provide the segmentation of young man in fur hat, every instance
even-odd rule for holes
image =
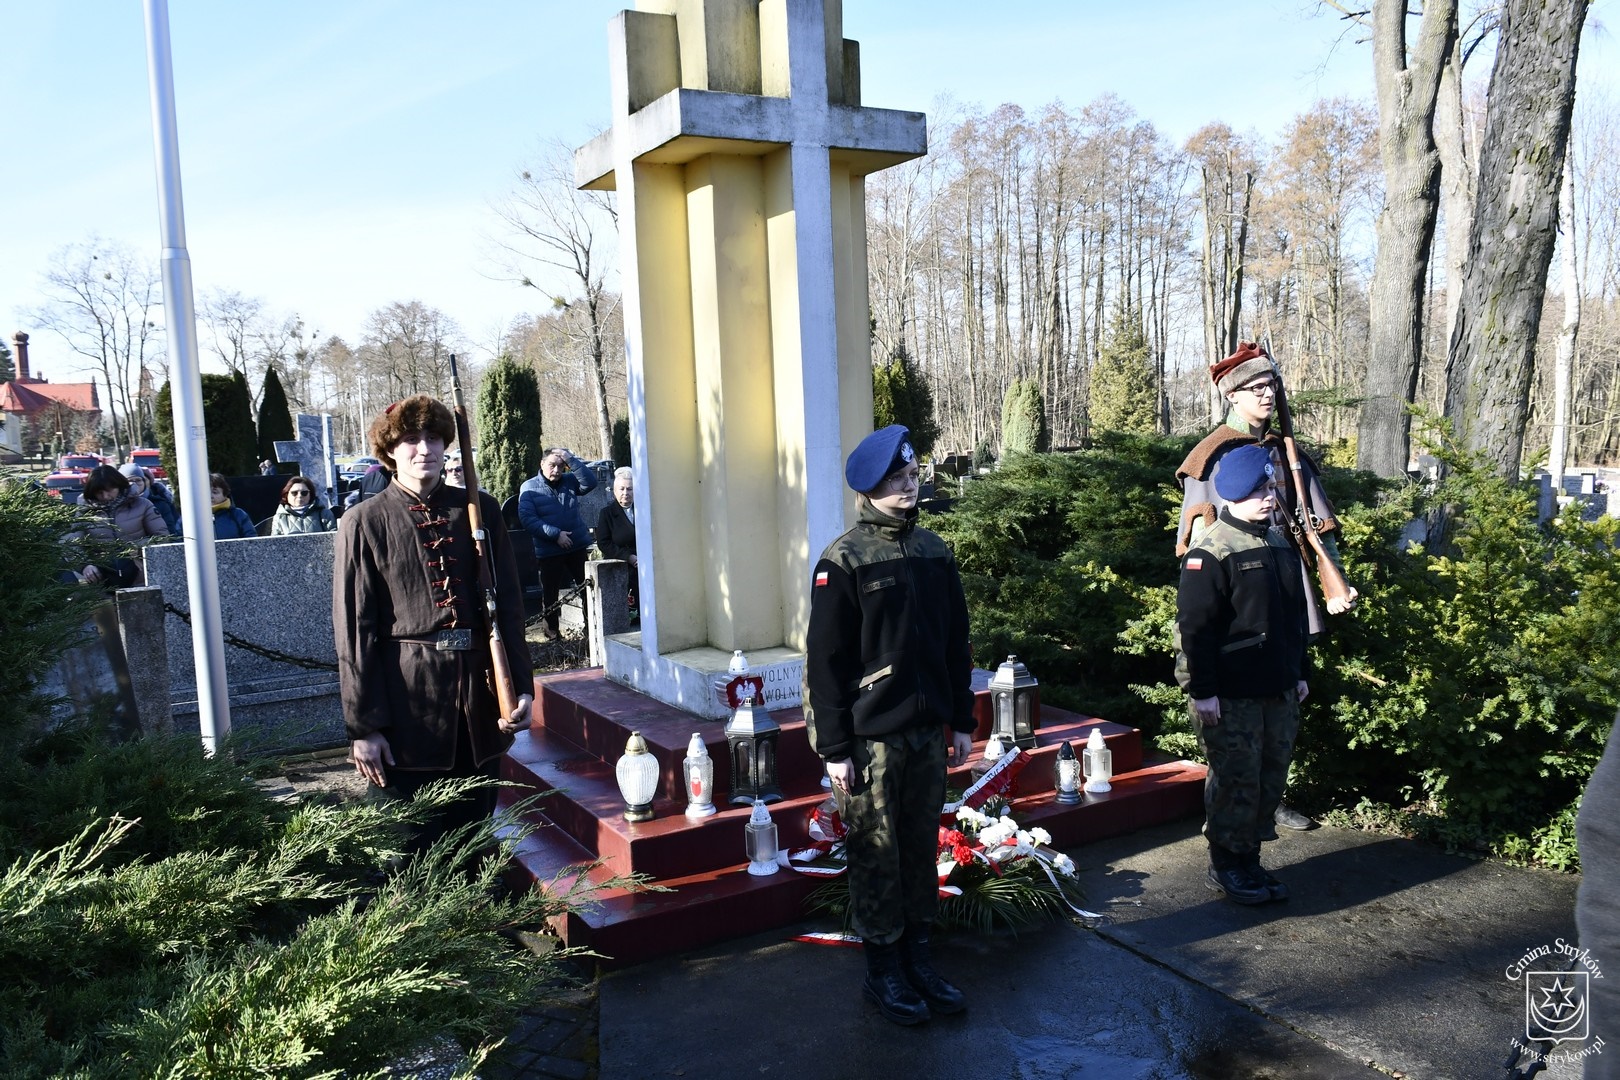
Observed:
[[[519,698],[511,716],[501,716],[490,678],[489,635],[476,586],[479,564],[467,515],[468,491],[443,483],[442,464],[446,448],[457,438],[453,416],[447,406],[425,394],[392,404],[373,422],[368,437],[374,454],[389,467],[393,479],[384,489],[347,511],[340,520],[335,555],[333,618],[345,722],[357,771],[371,783],[372,796],[408,799],[429,781],[450,777],[495,776],[500,757],[530,720],[532,670],[525,638],[522,594],[500,509],[493,497],[479,492],[491,550],[504,645]],[[421,851],[444,833],[488,815],[494,807],[494,788],[484,789],[415,830],[411,850]]]
[[[1239,446],[1258,444],[1267,448],[1274,470],[1272,482],[1276,490],[1271,523],[1285,534],[1295,519],[1295,497],[1280,433],[1272,428],[1279,389],[1278,372],[1265,350],[1256,343],[1242,342],[1234,353],[1209,368],[1212,380],[1231,406],[1225,423],[1203,439],[1177,469],[1176,480],[1184,491],[1175,551],[1179,559],[1216,520],[1225,503],[1215,484],[1225,455]],[[1313,513],[1321,520],[1322,543],[1337,567],[1339,560],[1335,537],[1337,525],[1333,508],[1323,491],[1313,463],[1301,454],[1301,466]],[[1325,632],[1326,624],[1302,561],[1300,567],[1311,636]],[[1285,805],[1277,806],[1275,824],[1299,831],[1313,826],[1311,819]],[[1348,600],[1330,599],[1327,603],[1328,614],[1340,614],[1353,606],[1357,595],[1352,587]],[[1274,828],[1269,830],[1268,839],[1276,839]]]
[[[953,555],[939,536],[917,525],[918,467],[906,428],[894,424],[866,437],[846,459],[846,481],[858,495],[858,523],[827,547],[814,569],[805,674],[804,711],[813,746],[824,760],[846,826],[852,924],[863,940],[868,969],[863,991],[893,1023],[912,1025],[966,1008],[962,993],[934,971],[929,941],[938,906],[936,853],[947,766],[968,760],[974,727],[967,607]]]
[[[1282,797],[1299,722],[1299,703],[1306,698],[1306,585],[1297,551],[1271,524],[1276,507],[1275,468],[1265,445],[1250,443],[1227,452],[1214,485],[1224,504],[1215,523],[1203,532],[1184,556],[1177,597],[1177,680],[1190,697],[1191,717],[1207,759],[1205,835],[1210,849],[1209,887],[1242,905],[1287,899],[1287,888],[1260,867],[1260,846]]]

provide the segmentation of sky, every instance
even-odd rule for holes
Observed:
[[[256,4],[170,0],[170,19],[187,244],[197,295],[216,288],[259,298],[269,312],[300,315],[309,331],[359,343],[367,314],[394,301],[420,300],[456,319],[477,359],[488,355],[511,318],[548,307],[540,293],[505,279],[493,204],[513,189],[513,176],[557,140],[577,147],[610,123],[607,24],[625,0],[479,0],[453,5],[427,0],[286,0]],[[1342,95],[1372,100],[1371,52],[1333,11],[1308,0],[1163,0],[1142,6],[1109,0],[1025,0],[1004,6],[976,0],[843,0],[844,34],[861,42],[863,99],[867,105],[929,112],[951,101],[990,108],[1008,101],[1032,110],[1056,100],[1074,109],[1111,92],[1177,142],[1214,119],[1272,140],[1315,100]],[[54,252],[96,237],[122,242],[155,264],[161,251],[143,9],[137,0],[72,3],[0,0],[0,39],[6,42],[0,98],[0,331],[29,330],[34,369],[62,382],[83,370],[38,324],[42,273]],[[1581,79],[1620,83],[1620,50],[1601,25],[1589,25],[1582,42]]]

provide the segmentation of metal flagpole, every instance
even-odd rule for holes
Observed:
[[[184,529],[184,541],[201,733],[205,753],[213,754],[231,729],[219,596],[210,474],[206,447],[190,262],[186,246],[167,0],[144,0],[162,241],[161,265],[168,350],[173,375],[171,396]]]

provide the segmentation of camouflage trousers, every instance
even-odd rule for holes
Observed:
[[[914,729],[878,740],[856,738],[852,754],[856,772],[851,794],[839,798],[839,810],[848,830],[846,842],[852,928],[866,941],[881,945],[897,942],[909,923],[917,927],[933,923],[938,910],[937,871],[938,830],[945,789],[947,749],[941,728]]]
[[[1205,790],[1206,820],[1203,831],[1208,841],[1237,855],[1259,852],[1260,836],[1282,799],[1299,724],[1299,705],[1294,689],[1279,696],[1264,698],[1220,698],[1221,716],[1218,724],[1204,725],[1193,719],[1208,766]]]

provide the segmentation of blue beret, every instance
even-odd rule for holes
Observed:
[[[1272,476],[1274,471],[1269,450],[1260,444],[1246,444],[1227,453],[1219,459],[1213,480],[1217,494],[1224,500],[1230,502],[1244,499]]]
[[[888,475],[915,459],[915,454],[909,440],[909,429],[897,424],[885,427],[865,437],[847,458],[845,469],[846,481],[852,490],[863,493],[873,491]]]

